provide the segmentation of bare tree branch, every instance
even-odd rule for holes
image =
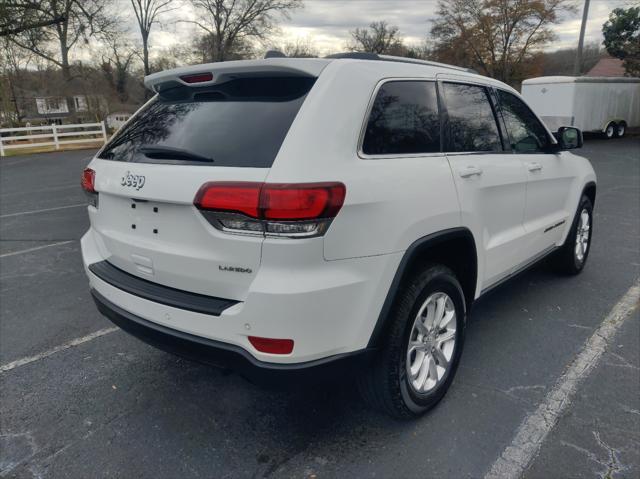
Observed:
[[[133,8],[141,36],[143,49],[142,56],[144,72],[145,75],[150,74],[149,51],[149,38],[153,25],[159,23],[161,16],[178,7],[171,7],[173,0],[130,0]]]
[[[29,28],[8,34],[7,38],[16,45],[62,68],[63,76],[68,81],[71,77],[69,56],[71,50],[82,37],[87,41],[89,37],[106,28],[110,23],[109,19],[105,12],[105,6],[109,4],[109,0],[4,0],[0,12],[0,20],[5,24],[13,18],[25,18],[23,24],[39,24],[39,28]],[[56,43],[58,48],[56,53],[52,52],[49,48]]]
[[[225,61],[234,50],[238,50],[239,45],[246,47],[248,41],[252,39],[265,39],[271,34],[275,27],[275,18],[276,14],[287,18],[290,11],[302,7],[302,0],[190,0],[191,3],[200,14],[201,21],[190,21],[205,31],[211,37],[210,41],[214,49],[212,61]]]
[[[18,34],[30,29],[35,29],[50,26],[58,23],[62,23],[66,21],[66,17],[60,15],[60,17],[38,21],[31,23],[21,25],[17,27],[11,28],[7,25],[0,26],[0,37]]]
[[[350,32],[352,39],[351,43],[346,47],[353,51],[360,51],[381,54],[389,54],[394,53],[393,50],[398,50],[402,43],[398,26],[390,25],[385,21],[379,21],[370,23],[369,28],[357,28]]]
[[[439,0],[437,15],[431,30],[431,36],[436,42],[435,54],[438,60],[470,67],[478,68],[486,74],[506,82],[517,81],[523,77],[525,71],[531,67],[531,59],[535,58],[534,53],[553,39],[554,35],[550,27],[559,22],[559,17],[562,12],[576,10],[570,0]]]

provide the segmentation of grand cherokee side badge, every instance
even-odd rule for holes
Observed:
[[[121,186],[133,187],[137,190],[139,190],[144,186],[146,178],[142,175],[131,174],[128,170],[121,180]]]

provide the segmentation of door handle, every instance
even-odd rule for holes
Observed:
[[[460,177],[465,178],[482,175],[483,171],[482,169],[472,165],[470,165],[466,167],[466,168],[458,170],[458,173]]]
[[[527,167],[530,172],[532,172],[539,171],[543,169],[543,167],[540,163],[536,162],[531,162],[527,164]]]

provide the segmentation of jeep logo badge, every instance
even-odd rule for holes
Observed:
[[[128,170],[121,180],[121,186],[132,187],[137,190],[139,190],[144,186],[145,182],[145,176],[132,174]]]

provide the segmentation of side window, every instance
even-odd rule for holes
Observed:
[[[450,144],[447,149],[454,152],[492,151],[502,151],[502,144],[494,113],[486,89],[482,86],[451,83],[445,83],[443,89],[444,99],[448,114],[449,125],[449,136]]]
[[[549,139],[545,129],[526,104],[514,95],[498,89],[498,97],[500,102],[502,115],[509,135],[512,149],[517,152],[533,152],[540,151],[549,145]]]
[[[421,81],[395,81],[384,83],[379,90],[373,105],[368,122],[363,142],[362,149],[365,154],[375,155],[414,154],[440,152],[440,125],[435,82]]]

